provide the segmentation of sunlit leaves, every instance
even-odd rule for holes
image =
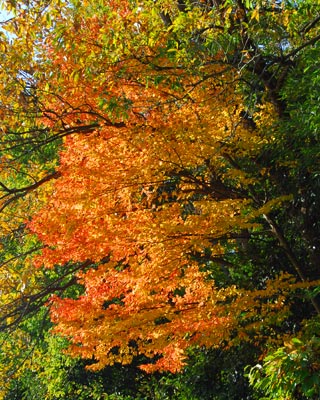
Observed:
[[[233,70],[222,66],[219,53],[214,57],[217,62],[189,72],[189,58],[184,56],[185,48],[176,47],[174,57],[164,55],[161,50],[169,36],[195,30],[193,15],[178,15],[168,31],[160,24],[162,34],[146,49],[142,39],[134,58],[130,47],[119,46],[114,59],[114,44],[101,37],[102,21],[79,9],[79,19],[70,31],[61,33],[61,39],[49,46],[56,71],[52,79],[61,95],[49,98],[54,111],[45,122],[52,127],[62,123],[76,127],[81,122],[97,123],[96,128],[87,135],[68,137],[60,156],[59,179],[56,183],[52,197],[28,226],[47,246],[35,261],[38,266],[52,267],[57,264],[90,260],[100,265],[96,269],[77,276],[86,291],[79,299],[52,298],[52,317],[57,326],[56,331],[72,339],[71,353],[87,358],[95,357],[97,361],[91,368],[98,368],[117,362],[129,363],[137,354],[160,358],[145,370],[163,369],[178,370],[183,366],[184,351],[191,343],[215,347],[229,339],[239,323],[246,327],[238,332],[243,341],[260,328],[261,322],[256,319],[257,306],[262,313],[266,332],[269,325],[277,325],[289,315],[289,308],[285,304],[288,292],[277,297],[281,286],[288,287],[287,278],[272,281],[263,291],[247,292],[232,286],[219,290],[191,257],[196,253],[200,259],[209,250],[213,257],[224,257],[227,242],[236,250],[236,241],[245,230],[259,232],[263,225],[260,217],[271,212],[291,200],[290,196],[279,196],[268,201],[255,198],[253,187],[261,188],[266,172],[254,160],[272,138],[264,133],[273,121],[269,102],[260,108],[256,117],[258,126],[246,124],[243,116],[245,107]],[[108,40],[128,39],[121,24],[134,22],[137,15],[124,8],[113,22],[114,35],[109,33]],[[139,35],[144,35],[142,21],[132,23]],[[104,12],[105,18],[113,18],[113,9]],[[80,30],[80,42],[74,34]],[[79,41],[79,48],[75,48],[74,41]],[[100,61],[93,62],[96,53]],[[222,78],[228,84],[222,86]],[[63,102],[62,93],[68,100]],[[54,114],[62,116],[60,121]],[[93,30],[87,28],[96,24]]]
[[[77,278],[84,291],[80,294],[53,296],[49,304],[56,331],[70,339],[70,353],[97,361],[90,367],[95,370],[116,362],[129,363],[137,356],[146,357],[144,369],[150,372],[158,369],[176,371],[182,368],[189,345],[217,346],[248,341],[254,343],[277,342],[280,323],[289,319],[293,292],[310,284],[307,263],[312,257],[301,257],[292,237],[290,224],[297,227],[308,211],[301,194],[307,192],[302,184],[296,185],[297,156],[286,153],[287,128],[293,97],[285,84],[304,48],[317,45],[317,19],[303,23],[295,9],[300,7],[303,16],[316,9],[312,5],[302,6],[284,2],[227,1],[214,6],[208,2],[177,2],[167,1],[134,3],[130,1],[34,2],[27,7],[19,3],[11,5],[15,18],[6,28],[13,36],[11,42],[3,37],[2,46],[12,50],[2,58],[8,70],[1,70],[3,81],[1,112],[4,119],[2,173],[3,203],[10,197],[10,213],[23,222],[43,242],[44,250],[29,263],[30,242],[21,241],[17,258],[28,266],[22,273],[21,293],[29,266],[45,273],[70,268],[71,263],[85,266]],[[22,269],[10,268],[7,290],[8,294]],[[270,271],[259,274],[269,267],[268,244],[280,256],[271,263]],[[296,284],[282,269],[295,273],[304,283]],[[57,169],[55,161],[57,147],[52,142],[62,144]],[[216,283],[218,267],[226,278]],[[40,196],[33,194],[38,185],[42,187]],[[253,241],[259,251],[248,250]],[[20,211],[29,200],[27,213]],[[8,217],[3,227],[10,232]],[[308,173],[315,175],[309,161]],[[311,250],[310,239],[303,239]],[[255,271],[260,279],[252,279]]]

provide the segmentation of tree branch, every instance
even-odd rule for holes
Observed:
[[[263,216],[268,223],[274,236],[276,237],[280,245],[284,251],[287,257],[291,263],[300,279],[302,282],[306,282],[307,279],[303,272],[301,267],[292,250],[283,233],[281,229],[273,219],[269,215],[264,214]],[[320,315],[320,307],[315,299],[312,298],[311,301],[314,308],[316,312]]]

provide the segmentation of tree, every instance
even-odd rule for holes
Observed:
[[[311,85],[297,98],[294,82],[301,82],[302,71],[310,69],[311,54],[318,52],[318,6],[312,2],[229,1],[225,2],[143,2],[138,6],[131,2],[89,2],[50,3],[44,11],[40,2],[30,4],[28,8],[17,6],[17,20],[26,32],[32,32],[35,90],[32,95],[37,107],[36,124],[49,133],[49,141],[64,138],[52,196],[27,226],[46,245],[35,265],[50,268],[70,262],[83,263],[94,267],[77,274],[78,281],[84,288],[84,294],[77,298],[51,297],[51,314],[58,331],[72,340],[71,353],[98,361],[92,369],[119,361],[127,363],[140,353],[150,358],[149,371],[156,369],[178,370],[183,366],[185,349],[191,345],[221,346],[241,340],[264,343],[283,335],[282,322],[300,324],[299,315],[290,316],[290,305],[295,306],[294,291],[303,292],[318,276],[316,251],[318,230],[315,194],[318,189],[317,164],[310,161],[318,148],[315,129],[311,132],[303,120]],[[306,314],[319,313],[318,299],[311,297],[312,309],[305,304]],[[300,283],[294,283],[287,273],[293,274]],[[18,38],[12,48],[18,48],[21,42]],[[294,114],[298,102],[302,112]],[[45,28],[37,22],[46,19]],[[318,121],[309,117],[316,128]]]
[[[306,278],[290,247],[273,217],[273,213],[293,200],[293,193],[272,188],[266,180],[266,176],[278,183],[277,171],[273,174],[258,159],[274,142],[273,124],[276,118],[286,112],[287,107],[279,96],[284,77],[262,73],[260,64],[254,60],[254,68],[248,67],[244,74],[258,78],[269,93],[265,104],[257,104],[252,123],[245,119],[247,104],[240,93],[242,84],[235,79],[237,71],[228,54],[203,52],[205,61],[200,62],[190,46],[188,34],[201,15],[199,26],[208,24],[208,14],[197,7],[181,12],[173,19],[175,9],[154,10],[159,14],[164,13],[171,22],[165,30],[160,17],[156,25],[143,12],[122,3],[119,19],[113,23],[116,36],[102,34],[101,26],[114,20],[113,4],[107,9],[70,8],[75,26],[69,32],[56,30],[63,45],[48,44],[54,68],[61,71],[52,78],[55,87],[62,87],[66,98],[76,97],[75,103],[69,101],[69,111],[65,111],[65,101],[55,102],[55,115],[65,115],[65,123],[75,125],[82,118],[92,125],[99,118],[99,129],[87,136],[66,138],[59,169],[61,175],[52,198],[29,226],[48,246],[38,261],[48,267],[71,260],[83,262],[88,259],[101,265],[77,277],[86,289],[85,295],[75,300],[54,298],[52,316],[60,331],[73,339],[72,352],[89,358],[94,355],[100,367],[118,360],[129,362],[134,355],[141,352],[148,356],[159,353],[166,355],[155,363],[155,367],[174,370],[181,367],[182,350],[191,343],[220,345],[240,322],[237,310],[254,309],[256,296],[274,296],[279,290],[275,280],[272,288],[249,293],[230,287],[217,290],[192,258],[195,253],[202,256],[209,250],[213,260],[221,258],[225,265],[226,243],[233,252],[237,242],[259,235],[267,226],[279,242],[300,278]],[[238,10],[221,9],[216,11],[216,17],[236,11],[244,12],[238,3]],[[267,300],[266,314],[280,305]],[[144,40],[148,40],[152,23],[154,39],[146,48]],[[233,30],[231,16],[225,17],[225,23]],[[234,296],[238,299],[231,304],[232,314],[226,307]],[[277,314],[278,321],[288,316],[284,307],[285,312]],[[285,60],[298,49],[289,48]],[[78,43],[78,52],[71,47],[70,42]],[[107,72],[95,73],[99,56],[98,68]],[[283,68],[284,60],[278,60],[279,67]],[[229,30],[223,34],[230,41]],[[267,65],[261,54],[261,64]],[[103,58],[101,48],[108,56]],[[51,114],[49,124],[55,120]]]

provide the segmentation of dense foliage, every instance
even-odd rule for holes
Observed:
[[[8,16],[1,24],[0,112],[1,116],[0,203],[1,244],[0,277],[1,395],[3,399],[230,399],[317,399],[319,395],[319,268],[320,252],[319,212],[320,184],[319,159],[320,5],[317,1],[266,0],[156,1],[111,0],[2,2]]]

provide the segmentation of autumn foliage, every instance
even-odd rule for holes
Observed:
[[[161,51],[171,37],[160,22],[153,41],[149,36],[151,20],[147,20],[144,12],[135,11],[123,3],[113,22],[115,5],[109,3],[108,21],[95,15],[78,15],[70,32],[65,32],[63,38],[66,42],[63,48],[48,42],[48,52],[56,71],[52,82],[63,89],[63,96],[69,100],[67,106],[57,93],[52,97],[51,110],[44,118],[44,123],[51,127],[58,123],[76,126],[81,122],[91,126],[90,131],[66,138],[60,157],[60,178],[55,185],[51,199],[29,225],[47,247],[36,262],[47,267],[70,262],[95,262],[96,267],[78,275],[79,282],[84,288],[84,294],[77,299],[51,298],[52,320],[57,324],[56,331],[70,338],[72,343],[71,352],[96,361],[92,368],[100,368],[114,362],[129,363],[135,355],[143,354],[148,357],[160,356],[156,362],[144,367],[149,371],[156,369],[180,370],[183,362],[185,349],[192,344],[218,346],[230,339],[238,327],[240,311],[254,316],[257,298],[264,298],[267,305],[260,310],[264,326],[272,313],[276,326],[288,315],[284,295],[278,293],[283,280],[276,280],[265,290],[248,291],[232,286],[219,289],[206,271],[199,269],[199,261],[209,252],[213,261],[222,259],[227,251],[236,251],[237,241],[247,232],[259,232],[262,228],[262,216],[289,200],[290,196],[275,198],[268,203],[256,198],[250,187],[261,185],[267,172],[257,164],[253,173],[241,167],[243,160],[252,161],[274,137],[265,133],[264,127],[272,123],[273,105],[267,103],[257,114],[255,127],[243,120],[245,106],[235,76],[236,70],[224,67],[223,54],[217,53],[208,65],[204,62],[198,67],[196,58],[191,72],[186,59],[175,49],[170,49],[175,55],[171,58]],[[104,24],[111,24],[125,44],[121,46],[118,39],[101,32]],[[199,12],[190,13],[189,30]],[[246,338],[246,330],[242,327],[239,334]],[[101,48],[109,49],[105,56]]]
[[[54,132],[62,143],[57,167],[44,201],[27,223],[27,228],[44,244],[41,253],[33,257],[33,265],[40,269],[69,268],[71,264],[85,265],[75,275],[83,293],[75,298],[54,294],[48,302],[55,332],[70,339],[69,354],[92,360],[91,369],[99,369],[117,362],[130,363],[134,357],[141,357],[142,368],[149,372],[157,370],[179,371],[184,364],[189,346],[226,347],[244,340],[257,344],[276,341],[281,324],[289,317],[293,293],[317,284],[308,282],[314,276],[296,260],[275,218],[276,213],[292,204],[296,193],[291,187],[284,189],[279,171],[297,165],[285,157],[273,162],[273,144],[280,144],[277,129],[285,110],[280,92],[284,72],[289,73],[279,60],[279,70],[270,72],[267,63],[252,42],[255,37],[250,30],[242,2],[226,2],[209,11],[207,2],[181,10],[174,1],[144,2],[138,8],[130,1],[87,2],[80,4],[62,4],[54,10],[54,21],[47,19],[48,28],[34,39],[38,46],[35,65],[37,109],[32,118],[46,132]],[[256,239],[278,245],[291,268],[273,270],[268,277],[254,283],[239,284],[229,274],[246,263],[251,266],[259,257],[251,254],[246,260],[237,255],[247,252],[249,240]],[[259,22],[259,8],[251,5],[246,12],[253,26]],[[280,23],[280,15],[273,13],[273,23]],[[261,93],[248,96],[248,87]],[[217,270],[226,277],[220,280]]]

